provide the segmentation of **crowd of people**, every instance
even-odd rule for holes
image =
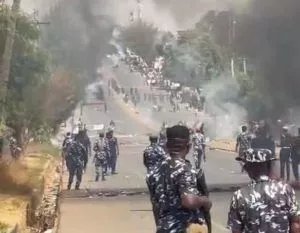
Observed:
[[[172,127],[167,127],[164,123],[159,136],[150,135],[150,145],[144,150],[144,164],[147,170],[146,182],[150,195],[157,233],[180,233],[186,232],[201,233],[212,232],[212,220],[210,214],[210,210],[213,204],[209,197],[204,171],[198,159],[205,160],[205,151],[204,128],[202,124],[193,133],[186,125],[178,124]],[[276,158],[274,141],[269,134],[266,125],[262,125],[257,130],[254,137],[249,136],[246,126],[242,127],[242,132],[237,139],[237,148],[238,155],[236,159],[241,165],[244,171],[248,173],[251,180],[250,184],[234,192],[228,211],[228,227],[232,233],[273,233],[277,232],[300,233],[300,211],[293,188],[288,183],[276,176],[274,171]],[[283,131],[280,157],[287,154],[285,141],[288,133]],[[195,161],[195,166],[186,158],[192,147]],[[296,141],[300,143],[300,135]]]
[[[76,181],[75,188],[76,190],[80,189],[80,185],[82,180],[82,176],[86,170],[88,164],[89,158],[93,156],[93,160],[92,161],[95,167],[95,181],[97,182],[101,178],[102,181],[105,181],[105,177],[109,174],[113,175],[117,174],[116,170],[117,160],[119,153],[118,141],[116,137],[114,137],[114,128],[115,124],[112,120],[109,126],[106,131],[99,132],[99,136],[96,140],[93,146],[87,133],[87,129],[81,125],[79,125],[79,130],[76,134],[72,134],[68,132],[63,142],[62,148],[63,148],[62,152],[65,164],[69,173],[68,186],[67,186],[69,191],[76,175]],[[94,157],[92,154],[94,151]]]
[[[279,147],[280,151],[279,153],[280,167],[280,178],[288,182],[290,181],[290,168],[292,167],[293,174],[296,182],[295,185],[299,185],[299,175],[300,153],[300,127],[298,130],[298,136],[293,136],[291,135],[287,126],[283,126],[281,129],[280,139],[278,143],[275,142],[274,137],[271,136],[270,131],[268,125],[264,124],[263,127],[256,127],[253,133],[248,132],[247,126],[242,126],[242,132],[238,135],[236,143],[236,150],[239,156],[242,157],[244,156],[246,150],[250,148],[264,148],[269,149],[272,153],[275,158],[276,154],[276,147]]]
[[[178,111],[180,107],[178,103],[185,103],[188,108],[193,108],[199,110],[203,110],[204,106],[205,99],[201,92],[201,89],[187,87],[183,86],[179,83],[173,82],[165,78],[163,74],[163,70],[165,62],[163,57],[157,57],[152,64],[147,64],[143,59],[143,58],[134,53],[130,49],[126,49],[126,51],[123,55],[122,60],[128,65],[131,72],[137,72],[144,78],[146,86],[148,86],[151,91],[154,88],[165,90],[168,95],[168,100],[172,106],[173,111]],[[135,106],[139,101],[139,95],[128,93],[124,93],[126,101],[131,100]],[[157,96],[154,96],[153,93],[149,93],[148,98],[146,96],[144,99],[152,101],[154,105],[160,106],[159,105]],[[119,66],[115,66],[116,69]],[[132,88],[136,89],[136,87],[132,87]],[[165,97],[162,97],[161,100]]]

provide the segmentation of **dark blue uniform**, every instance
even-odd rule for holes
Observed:
[[[106,138],[108,147],[109,155],[109,166],[111,169],[111,171],[112,173],[116,173],[116,169],[117,157],[119,155],[119,151],[117,138],[113,137],[111,138]]]
[[[197,188],[197,179],[196,172],[193,172],[190,165],[183,159],[175,159],[167,159],[161,163],[161,165],[154,169],[151,173],[147,175],[147,183],[150,193],[151,203],[152,201],[154,215],[157,223],[157,233],[184,233],[189,224],[196,223],[205,224],[204,213],[200,210],[196,211],[188,210],[182,207],[181,202],[181,195],[192,194],[199,195],[199,192]]]
[[[143,158],[144,164],[147,169],[147,171],[148,173],[152,171],[155,167],[165,160],[167,155],[166,154],[165,150],[160,146],[155,143],[153,143],[146,147],[146,148],[144,151]]]
[[[107,139],[103,138],[104,139],[100,139],[100,141],[95,144],[93,150],[94,148],[95,154],[94,159],[96,175],[96,181],[98,181],[100,174],[100,169],[101,167],[102,179],[103,180],[105,180],[105,175],[107,172],[108,160],[110,156],[109,155],[109,150],[107,142]]]
[[[66,153],[66,161],[69,172],[68,190],[69,189],[70,189],[73,182],[74,177],[76,174],[76,184],[75,188],[78,190],[82,179],[82,175],[84,167],[85,157],[86,153],[87,153],[85,148],[80,142],[76,141],[72,141],[70,145],[68,147]]]

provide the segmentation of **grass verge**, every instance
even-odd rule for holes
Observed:
[[[44,187],[44,180],[47,176],[47,174],[51,174],[49,170],[53,169],[57,163],[59,158],[59,150],[49,144],[41,144],[31,143],[28,147],[25,155],[21,157],[19,161],[4,161],[0,162],[0,217],[1,220],[0,225],[0,233],[5,232],[4,229],[14,227],[17,223],[26,233],[27,223],[26,209],[32,198],[32,193],[37,193],[42,194]],[[4,231],[1,231],[2,227]]]

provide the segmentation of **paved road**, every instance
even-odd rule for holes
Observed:
[[[108,111],[106,114],[91,105],[84,108],[83,121],[88,127],[90,129],[89,134],[94,140],[98,132],[91,130],[93,129],[92,125],[103,123],[107,125],[112,118],[116,123],[116,134],[119,139],[120,147],[120,155],[118,163],[118,170],[119,174],[114,176],[109,176],[105,182],[94,182],[94,177],[95,177],[93,164],[90,162],[87,170],[84,176],[82,184],[82,189],[117,189],[129,189],[146,188],[144,180],[145,176],[145,170],[142,164],[142,152],[148,143],[147,134],[153,131],[153,125],[147,124],[142,120],[140,115],[136,115],[124,105],[124,103],[115,96],[108,101]],[[240,183],[246,182],[248,179],[246,175],[241,174],[239,164],[234,161],[234,155],[230,153],[217,151],[208,151],[208,161],[205,165],[205,168],[209,185],[227,185],[231,186]],[[67,180],[67,173],[64,178],[65,184]]]
[[[59,233],[78,233],[87,232],[91,233],[104,232],[109,233],[122,232],[151,233],[155,232],[153,218],[149,197],[146,195],[141,195],[139,196],[104,198],[92,199],[68,199],[64,200],[61,211],[63,219],[60,224],[60,229]],[[213,203],[212,213],[213,225],[213,233],[221,233],[228,232],[226,229],[226,225],[228,209],[232,193],[211,193],[211,199]],[[298,200],[300,199],[300,195],[298,192],[297,195]]]
[[[154,233],[154,228],[152,214],[148,195],[108,197],[98,197],[95,194],[107,189],[138,190],[147,190],[144,179],[145,175],[145,170],[142,164],[142,152],[147,144],[147,133],[155,131],[155,123],[161,119],[152,117],[145,121],[142,114],[136,114],[116,96],[108,100],[108,112],[99,111],[96,107],[88,106],[84,108],[83,121],[88,125],[90,137],[94,138],[97,134],[93,129],[92,125],[104,123],[106,126],[112,118],[116,123],[116,134],[119,140],[120,146],[120,155],[118,163],[118,175],[109,176],[105,182],[94,182],[95,177],[93,164],[90,163],[82,181],[81,191],[64,191],[64,198],[61,208],[61,216],[60,233],[105,232],[125,232]],[[208,160],[205,167],[208,183],[212,188],[220,185],[229,187],[237,185],[239,183],[246,183],[248,180],[247,176],[240,173],[240,165],[234,161],[234,155],[226,152],[212,151],[208,151]],[[213,213],[214,219],[214,232],[219,233],[226,232],[225,225],[228,207],[231,193],[212,193],[211,197],[214,203]],[[79,197],[86,196],[90,196],[94,198],[86,198],[69,199],[68,197],[73,197],[77,195]],[[169,119],[175,119],[174,115],[166,113],[165,117]],[[64,187],[66,187],[67,173],[65,173],[64,180]]]

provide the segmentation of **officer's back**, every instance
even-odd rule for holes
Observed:
[[[158,137],[153,135],[152,134],[149,138],[150,142],[150,145],[146,147],[146,148],[144,151],[143,158],[144,164],[147,169],[148,172],[152,171],[155,167],[165,160],[166,156],[166,153],[164,149],[159,145],[158,144]]]
[[[263,131],[265,130],[259,129],[258,130],[255,137],[252,139],[251,144],[251,148],[256,149],[268,149],[272,151],[273,155],[275,155],[275,143],[271,136],[267,135],[267,133]]]
[[[82,144],[79,141],[75,140],[71,142],[70,143],[66,152],[67,152],[66,159],[68,161],[69,165],[74,166],[83,167],[83,163],[86,152],[86,150]]]
[[[197,180],[196,173],[191,172],[191,166],[186,162],[185,157],[188,153],[189,147],[190,136],[188,127],[177,125],[167,129],[167,145],[170,157],[162,162],[152,173],[148,174],[147,178],[148,186],[155,216],[157,220],[157,233],[188,232],[189,227],[197,226],[202,229],[200,232],[207,232],[207,228],[201,207],[208,210],[211,204],[206,197],[200,197],[197,188]]]

